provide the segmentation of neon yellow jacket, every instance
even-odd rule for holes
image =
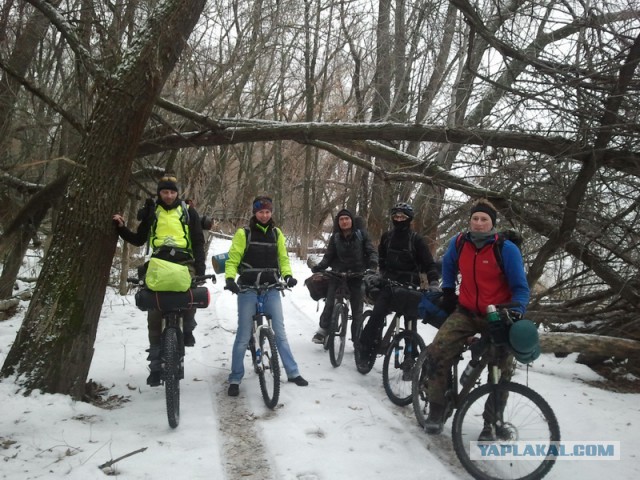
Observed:
[[[239,228],[234,235],[228,254],[229,256],[225,263],[225,278],[235,279],[238,274],[238,270],[247,248],[247,241],[245,228]],[[282,277],[292,276],[292,271],[286,247],[285,237],[279,228],[273,227],[276,234],[276,244],[278,259],[278,264]],[[269,227],[263,227],[256,223],[256,227],[262,230],[266,233]]]

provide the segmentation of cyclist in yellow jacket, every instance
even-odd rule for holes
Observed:
[[[187,265],[192,275],[204,275],[206,270],[204,246],[205,242],[200,217],[195,209],[179,199],[177,179],[170,174],[165,174],[157,185],[157,201],[149,199],[139,213],[137,218],[141,221],[135,233],[126,227],[124,217],[119,214],[112,215],[121,239],[140,247],[148,240],[153,256],[171,262]],[[161,382],[161,360],[160,356],[161,340],[161,328],[162,312],[157,311],[148,311],[148,332],[150,345],[148,359],[150,363],[150,372],[146,383],[151,386],[159,386]],[[184,346],[195,346],[193,331],[196,325],[195,316],[195,308],[184,313]]]
[[[254,285],[258,274],[264,269],[276,269],[278,273],[264,271],[259,278],[261,283],[272,283],[283,277],[288,287],[294,287],[298,281],[293,277],[285,242],[285,238],[280,229],[276,227],[272,219],[273,203],[271,198],[264,196],[254,198],[252,209],[253,214],[247,227],[238,229],[234,235],[225,265],[226,289],[237,294],[238,316],[238,327],[232,351],[232,361],[228,392],[228,396],[238,396],[239,386],[244,375],[244,358],[251,335],[257,293],[252,291],[240,292],[240,285]],[[301,376],[286,336],[279,290],[272,289],[267,294],[265,302],[265,313],[271,316],[276,345],[289,381],[299,386],[307,386],[308,382]],[[235,275],[239,275],[237,284]]]

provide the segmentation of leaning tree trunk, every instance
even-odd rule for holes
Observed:
[[[92,357],[98,322],[116,244],[116,234],[111,219],[113,212],[120,210],[117,202],[123,199],[136,149],[153,105],[160,93],[202,11],[206,0],[166,0],[160,4],[123,61],[117,75],[106,80],[95,106],[77,163],[86,167],[76,169],[72,175],[59,210],[59,219],[28,312],[2,368],[2,376],[17,373],[17,381],[27,393],[37,388],[50,393],[66,393],[77,399],[82,396]]]

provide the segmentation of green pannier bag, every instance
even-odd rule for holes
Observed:
[[[191,287],[192,279],[189,270],[187,266],[167,261],[154,257],[152,257],[149,261],[145,277],[145,283],[148,289],[158,292],[186,292]]]

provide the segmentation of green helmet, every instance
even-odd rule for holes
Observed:
[[[540,349],[538,331],[537,327],[532,321],[525,319],[521,319],[512,325],[509,332],[509,343],[516,359],[520,362],[525,364],[530,363],[538,358],[540,354]]]

